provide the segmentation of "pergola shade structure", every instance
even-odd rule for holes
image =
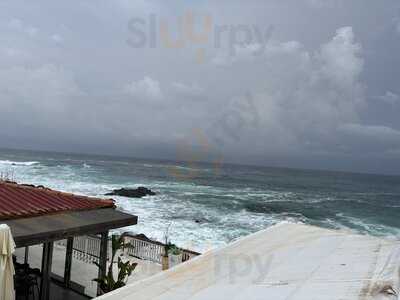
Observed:
[[[14,239],[18,248],[66,239],[70,237],[93,234],[97,234],[108,231],[112,229],[133,225],[137,223],[137,217],[116,210],[112,208],[106,208],[104,209],[94,209],[89,211],[65,212],[59,214],[38,216],[38,217],[0,221],[9,225],[12,231]]]
[[[40,299],[49,299],[49,291],[53,245],[53,241],[68,239],[66,257],[64,283],[67,288],[70,283],[73,237],[92,234],[101,234],[102,238],[100,253],[100,261],[99,276],[104,275],[106,266],[108,235],[109,230],[137,224],[137,217],[117,210],[114,201],[80,196],[29,185],[21,185],[10,182],[0,182],[0,223],[5,223],[10,227],[16,244],[18,248],[41,244],[43,245],[41,292]]]

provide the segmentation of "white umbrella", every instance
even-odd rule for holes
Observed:
[[[1,224],[0,227],[0,300],[14,300],[15,298],[14,282],[13,277],[15,273],[13,264],[12,255],[15,250],[15,243],[12,236],[9,226],[5,224]]]

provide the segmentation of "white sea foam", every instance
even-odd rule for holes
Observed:
[[[19,166],[32,166],[38,164],[40,163],[36,161],[30,161],[24,162],[16,161],[4,160],[0,160],[0,165],[4,165]]]
[[[364,234],[371,234],[375,236],[384,236],[388,238],[392,238],[398,240],[400,236],[400,229],[392,227],[381,224],[377,224],[368,222],[368,221],[353,217],[342,214],[337,214],[342,218],[348,222],[350,226],[346,226],[348,230],[349,230]],[[339,223],[337,223],[338,227],[344,227]]]

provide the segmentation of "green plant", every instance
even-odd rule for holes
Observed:
[[[168,224],[164,233],[164,251],[163,255],[164,257],[168,257],[169,252],[172,247],[174,247],[174,246],[170,241],[169,236],[169,232],[171,225],[172,224]]]
[[[119,256],[117,262],[115,262],[115,258],[117,254],[117,252],[131,246],[132,245],[124,243],[124,237],[122,234],[121,236],[113,235],[111,240],[112,244],[111,250],[112,250],[110,262],[107,273],[105,276],[92,280],[99,284],[100,288],[103,293],[107,293],[122,287],[125,286],[128,278],[137,267],[137,263],[132,263],[128,261],[123,262],[121,258],[122,255]],[[114,278],[113,267],[115,263],[117,263],[118,271],[117,279]],[[100,268],[99,262],[95,264]]]
[[[173,255],[178,255],[182,254],[182,250],[174,245],[171,245],[173,246],[169,249],[169,253],[171,253]]]
[[[171,243],[167,243],[169,244],[164,244],[164,251],[163,255],[165,256],[169,256],[168,255],[173,247],[175,247],[175,245]]]

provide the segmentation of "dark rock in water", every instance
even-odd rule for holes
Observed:
[[[131,189],[123,188],[115,190],[114,189],[111,193],[107,193],[106,196],[120,196],[132,198],[141,198],[147,196],[153,196],[157,194],[152,191],[144,187],[140,187],[136,189]]]
[[[194,223],[201,224],[209,222],[206,218],[201,218],[193,220],[196,222]]]

